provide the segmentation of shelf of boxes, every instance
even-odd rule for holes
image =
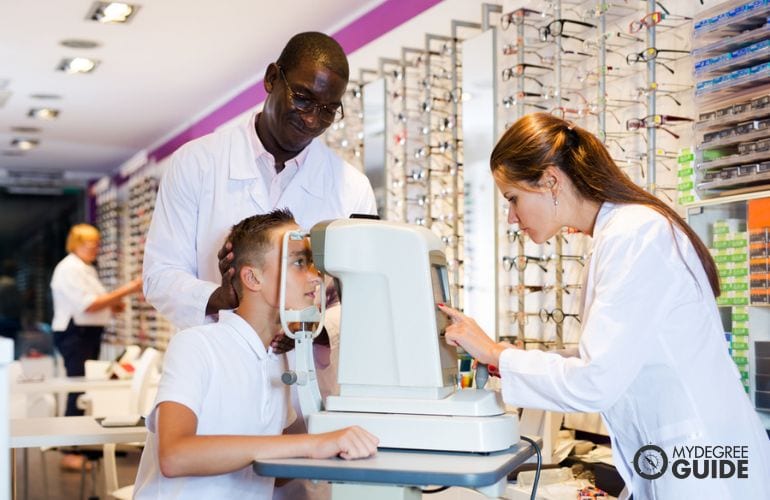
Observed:
[[[699,119],[694,128],[697,134],[695,181],[696,192],[703,198],[722,196],[726,194],[761,190],[770,183],[770,81],[770,27],[767,22],[767,15],[770,11],[768,0],[756,0],[749,2],[732,1],[721,4],[695,18],[693,32],[693,52],[698,58],[693,66],[696,79],[695,102],[700,106]]]

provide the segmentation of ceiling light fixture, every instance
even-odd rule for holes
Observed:
[[[12,132],[23,134],[32,134],[39,133],[42,131],[39,127],[21,126],[14,126],[10,128]]]
[[[44,120],[52,120],[57,118],[60,112],[58,109],[44,107],[42,108],[33,108],[28,112],[28,116],[32,118]]]
[[[24,151],[28,151],[38,146],[40,141],[36,139],[26,138],[14,138],[11,142],[11,146],[19,150]]]
[[[68,48],[81,49],[91,49],[99,47],[101,44],[97,41],[82,39],[67,39],[60,41],[60,45]]]
[[[101,23],[126,23],[131,19],[138,9],[138,5],[119,2],[106,2],[98,1],[94,3],[86,19],[97,21]]]
[[[61,96],[57,94],[35,93],[37,94],[32,94],[31,93],[30,98],[41,100],[56,100],[61,99]]]
[[[99,61],[87,58],[79,57],[63,59],[57,67],[58,70],[71,74],[82,73],[89,73],[93,71],[99,63]]]

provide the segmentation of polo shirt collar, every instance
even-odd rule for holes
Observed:
[[[232,311],[226,310],[219,311],[219,323],[227,325],[240,337],[248,344],[259,360],[263,360],[270,355],[274,355],[271,348],[269,352],[265,347],[256,331],[241,317]]]

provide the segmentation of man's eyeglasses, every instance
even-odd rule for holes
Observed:
[[[557,19],[545,26],[539,28],[539,32],[540,40],[545,42],[550,37],[554,37],[561,36],[567,38],[571,38],[583,42],[586,40],[570,35],[564,34],[564,26],[566,23],[570,23],[588,28],[595,28],[595,25],[581,21],[566,19]]]
[[[285,84],[290,103],[297,112],[304,115],[313,113],[317,113],[318,118],[323,122],[329,124],[344,118],[344,110],[342,104],[338,104],[328,105],[320,104],[310,98],[297,93],[291,87],[282,68],[279,66],[279,71]]]

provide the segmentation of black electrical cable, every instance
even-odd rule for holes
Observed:
[[[442,486],[444,487],[440,487],[432,489],[421,489],[422,494],[432,494],[441,492],[446,490],[450,487],[448,486]]]
[[[537,459],[537,464],[535,476],[533,483],[532,490],[530,498],[532,500],[536,500],[536,495],[542,463],[542,457],[540,449],[537,443],[533,440],[525,436],[520,436],[522,440],[526,441],[531,444],[534,448],[536,453]]]

